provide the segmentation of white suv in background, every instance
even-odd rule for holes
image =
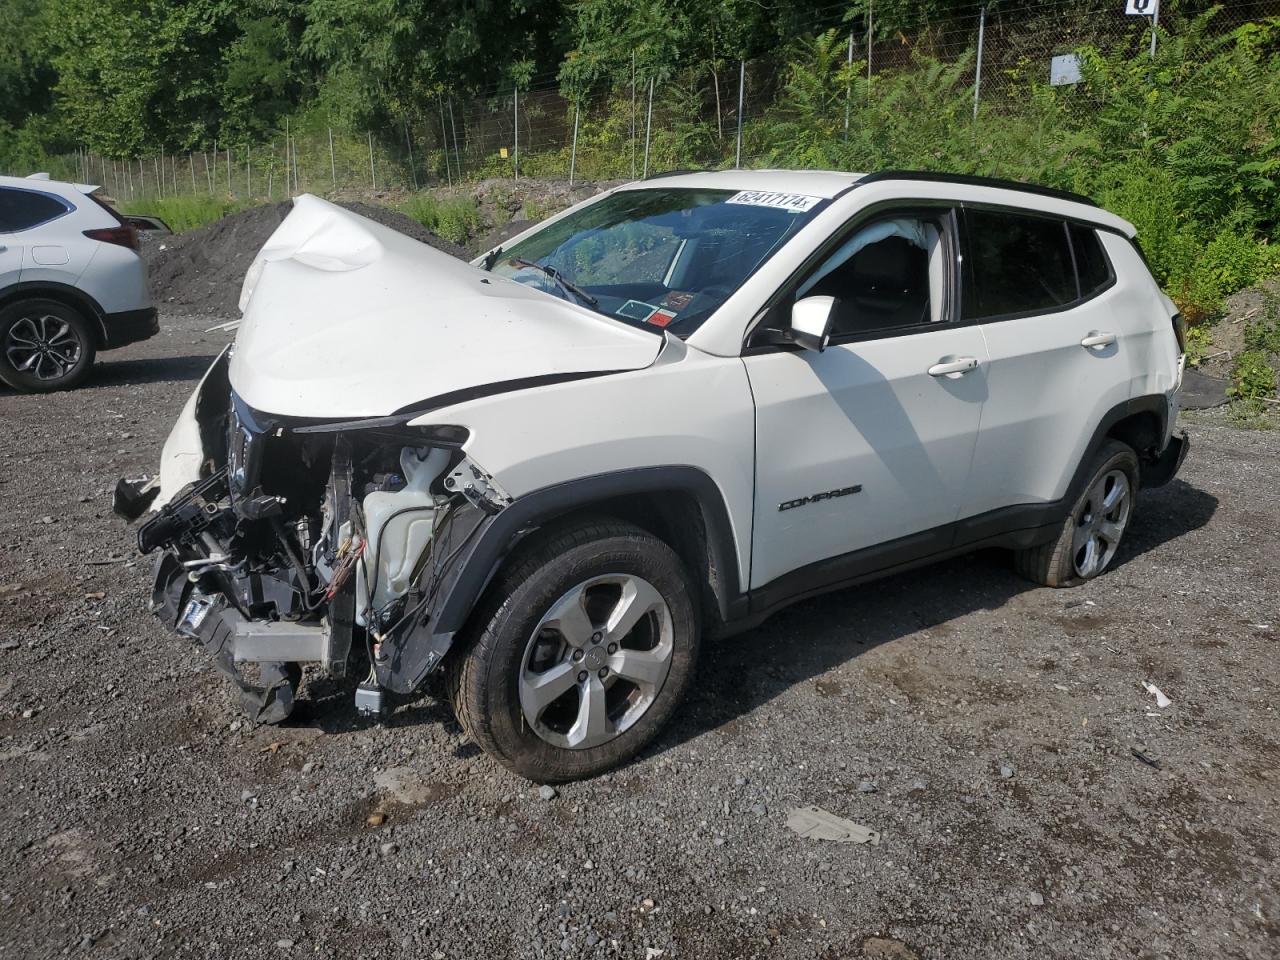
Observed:
[[[145,339],[158,332],[157,313],[151,301],[135,228],[92,194],[98,187],[54,181],[40,174],[28,178],[0,177],[0,380],[22,392],[39,392],[74,387],[88,374],[97,352]]]
[[[726,171],[657,177],[620,187],[570,209],[467,265],[315,197],[304,196],[259,254],[242,287],[243,325],[186,405],[165,446],[157,482],[119,484],[116,509],[129,518],[158,507],[138,533],[143,552],[159,550],[152,607],[168,626],[202,643],[236,684],[255,719],[276,722],[289,714],[304,662],[341,677],[353,661],[370,671],[356,692],[357,707],[379,711],[388,693],[414,695],[442,665],[460,723],[496,759],[536,781],[590,776],[630,757],[657,733],[690,684],[702,636],[747,630],[787,603],[981,547],[1007,547],[1033,582],[1063,588],[1094,578],[1115,562],[1141,488],[1169,481],[1188,449],[1174,429],[1183,359],[1180,317],[1149,274],[1130,224],[1079,196],[1014,183],[930,174]]]

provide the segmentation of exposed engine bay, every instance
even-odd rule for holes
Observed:
[[[446,652],[433,647],[429,622],[454,563],[472,548],[485,523],[510,501],[493,480],[464,455],[465,429],[457,427],[410,428],[407,415],[335,423],[265,415],[248,407],[231,389],[227,375],[229,351],[219,358],[196,394],[194,411],[203,452],[198,479],[182,488],[138,529],[141,552],[161,551],[155,567],[152,609],[172,629],[199,642],[239,687],[246,712],[258,722],[279,722],[291,713],[303,663],[318,663],[331,677],[347,677],[353,663],[367,659],[371,672],[355,693],[358,710],[381,713],[386,690],[407,694],[419,688]],[[116,511],[134,520],[156,499],[157,484],[120,483]]]

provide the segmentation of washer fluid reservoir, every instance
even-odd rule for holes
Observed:
[[[365,576],[374,581],[373,611],[378,610],[406,593],[411,584],[414,569],[430,543],[435,519],[434,497],[429,491],[430,485],[444,469],[450,457],[450,450],[406,447],[401,450],[400,467],[407,484],[396,491],[375,491],[368,494],[362,503],[369,540],[357,578],[356,622],[364,627],[369,586]]]

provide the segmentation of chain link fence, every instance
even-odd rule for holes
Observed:
[[[770,127],[753,123],[785,106],[788,47],[766,57],[744,62],[726,61],[674,68],[663,78],[636,77],[608,91],[569,101],[552,77],[528,90],[497,87],[486,95],[466,98],[441,94],[395,126],[355,131],[313,122],[291,129],[287,124],[266,140],[251,144],[210,144],[199,150],[114,160],[85,151],[54,159],[51,175],[102,184],[114,198],[125,201],[201,194],[243,202],[284,199],[294,194],[396,193],[490,178],[629,179],[685,166],[719,168],[765,164],[780,144],[769,142]],[[1034,86],[1062,76],[1059,95],[1072,97],[1073,53],[1087,46],[1145,56],[1148,43],[1177,42],[1176,24],[1163,23],[1153,32],[1152,17],[1125,15],[1122,0],[1048,1],[1007,14],[993,4],[976,5],[967,14],[927,26],[911,35],[880,36],[873,15],[837,27],[841,66],[848,77],[844,107],[846,128],[859,96],[875,96],[875,77],[917,68],[923,57],[959,68],[971,92],[974,111],[1015,111]],[[1280,0],[1244,0],[1225,7],[1212,21],[1214,32],[1226,32],[1246,22],[1280,16]],[[1086,112],[1091,105],[1082,97],[1074,107]],[[870,83],[853,83],[864,71]]]

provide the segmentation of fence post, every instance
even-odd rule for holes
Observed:
[[[405,132],[409,163],[412,180],[415,191],[419,189],[413,158],[411,137],[410,134],[410,128],[406,119],[405,122]]]
[[[513,179],[518,180],[519,176],[519,138],[518,115],[518,86],[514,86],[513,91],[514,140],[513,175]]]
[[[740,168],[742,140],[744,100],[745,72],[745,60],[740,60],[740,77],[738,106],[735,161],[735,169]]]
[[[251,156],[251,146],[246,145],[246,193],[248,199],[252,200],[252,179]]]
[[[376,172],[374,160],[374,155],[371,129],[368,133],[369,156],[370,158],[371,176],[372,190],[376,192]],[[296,172],[295,174],[295,187],[296,185]],[[296,161],[296,150],[295,152],[295,163]]]
[[[226,150],[227,180],[227,189],[229,195],[234,195],[234,186],[232,172],[232,157],[231,148],[228,146]]]
[[[848,41],[847,66],[847,72],[849,75],[847,78],[846,101],[846,107],[844,123],[844,137],[846,141],[848,140],[850,121],[851,97],[852,84],[851,81],[851,70],[853,59],[854,36],[851,30]]]
[[[867,66],[868,96],[870,93],[870,82],[872,74],[872,47],[873,13],[873,0],[868,0],[867,25]]]
[[[973,119],[976,121],[978,115],[984,47],[986,3],[980,9],[980,16],[976,63],[973,110]]]
[[[197,185],[196,176],[194,168],[194,156],[190,151],[188,155],[193,197],[197,191]]]
[[[157,165],[157,178],[159,194],[163,199],[164,184],[165,158],[163,147],[161,145]]]
[[[447,144],[447,133],[445,125],[445,117],[442,96],[438,94],[438,106],[440,113],[442,137],[441,142],[443,155],[446,167],[446,174],[448,186],[453,187],[451,166]]]
[[[646,127],[643,160],[643,167],[642,178],[647,178],[648,174],[651,127],[653,95],[654,87],[654,78],[651,74],[648,97]]]
[[[289,119],[286,115],[285,120],[285,165],[286,181],[285,198],[287,199],[291,194],[290,178],[291,176],[291,143],[289,123]]]
[[[451,95],[449,101],[449,120],[453,138],[454,160],[459,173],[459,179],[462,180],[463,174],[463,162],[458,143],[457,130]],[[465,119],[464,121],[464,132],[465,130]]]
[[[299,163],[298,152],[298,144],[295,138],[292,142],[292,171],[294,191],[301,192],[300,180],[298,170]]]
[[[202,158],[204,165],[209,194],[212,196],[214,192],[213,181],[213,177],[209,161],[209,156],[207,152],[202,150]]]
[[[1157,31],[1159,11],[1159,0],[1155,0],[1151,24],[1152,33],[1150,51],[1150,56],[1153,61],[1156,57],[1157,41]]]
[[[333,189],[336,192],[336,163],[334,151],[332,128],[327,127],[329,151],[331,164],[331,177]]]
[[[576,150],[578,138],[579,120],[580,106],[575,104],[574,124],[569,173],[569,186],[573,187],[576,162]]]

